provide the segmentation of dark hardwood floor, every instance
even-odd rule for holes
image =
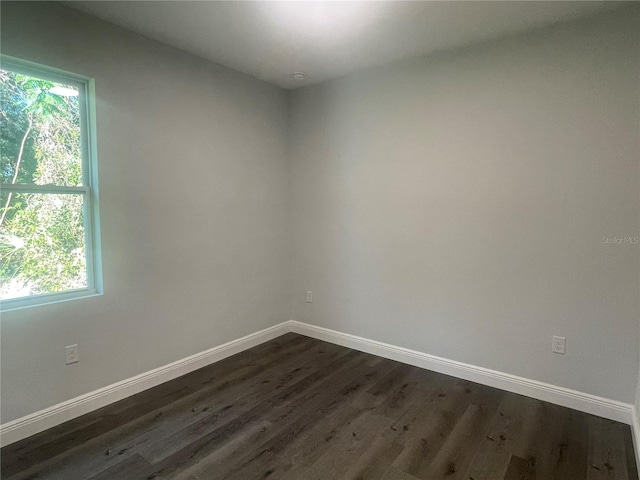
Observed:
[[[630,429],[625,425],[558,406],[413,367],[294,334],[287,335],[14,444],[2,448],[1,465],[2,479],[57,479],[61,480],[210,479],[241,480],[266,479],[301,480],[327,479],[434,480],[440,479],[487,480],[561,479],[566,480],[638,480]]]

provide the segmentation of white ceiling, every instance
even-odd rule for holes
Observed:
[[[67,5],[167,44],[283,87],[294,88],[338,77],[369,66],[382,64],[403,58],[427,54],[480,42],[512,33],[541,27],[618,6],[617,2],[585,1],[546,2],[538,1],[412,1],[353,1],[349,2],[287,1],[259,2],[221,1],[73,1]],[[295,80],[290,74],[299,71],[306,73],[303,81]]]

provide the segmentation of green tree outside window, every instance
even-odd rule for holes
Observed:
[[[54,82],[3,69],[0,74],[0,181],[5,186],[0,193],[0,296],[1,300],[87,288],[87,270],[85,238],[85,196],[82,190],[55,191],[57,187],[83,187],[83,172],[79,92],[77,86]],[[45,192],[29,186],[50,186],[51,191]]]

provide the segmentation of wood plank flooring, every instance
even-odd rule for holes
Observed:
[[[288,334],[267,343],[4,448],[1,453],[1,478],[6,480],[33,479],[80,480],[222,479],[227,480],[279,479],[286,480],[368,479],[389,480],[549,480],[638,480],[629,426],[558,406],[410,366],[294,334]]]

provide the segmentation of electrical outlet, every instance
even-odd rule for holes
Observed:
[[[553,335],[552,342],[552,352],[554,353],[561,354],[565,355],[566,343],[566,337],[554,336]]]
[[[306,302],[308,303],[312,303],[312,291],[306,291]]]
[[[66,346],[65,349],[65,364],[67,365],[79,362],[79,353],[78,344],[73,344],[75,345]]]

